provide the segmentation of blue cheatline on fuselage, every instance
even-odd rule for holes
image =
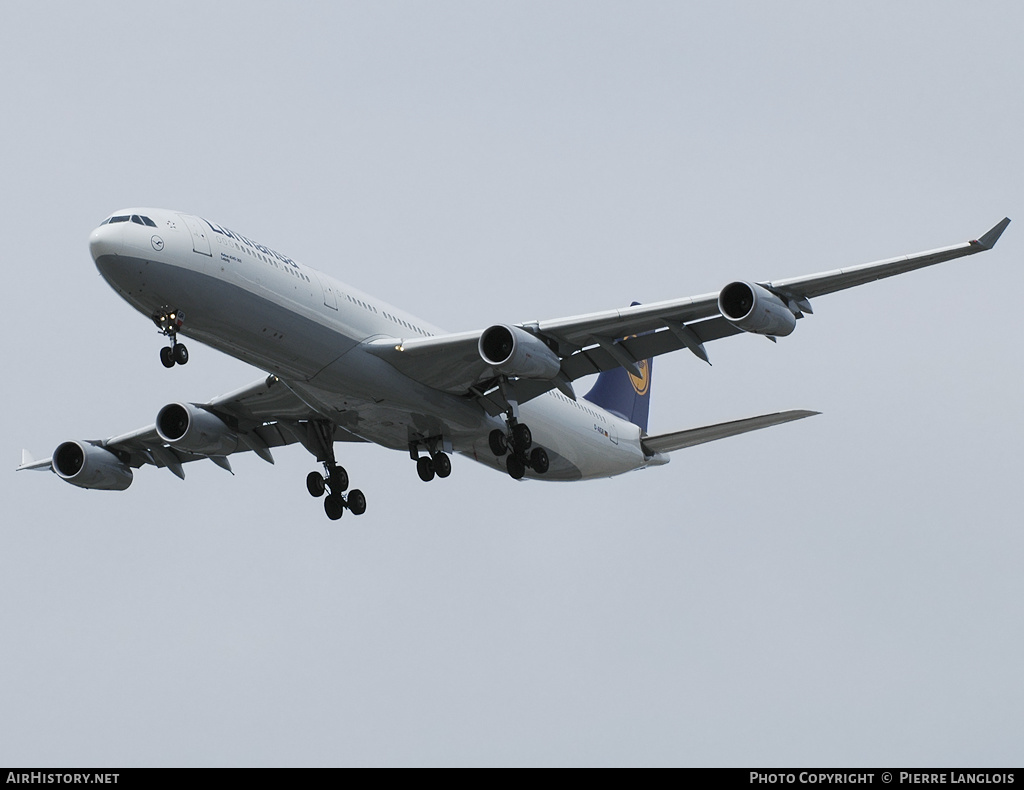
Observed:
[[[653,359],[645,359],[637,363],[642,376],[638,377],[621,367],[602,372],[598,377],[596,383],[584,397],[588,401],[638,426],[646,433],[648,426]],[[631,306],[639,305],[639,302],[632,302]]]

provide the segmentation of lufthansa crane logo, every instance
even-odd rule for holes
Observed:
[[[650,384],[650,368],[648,360],[644,359],[637,363],[641,375],[639,377],[630,372],[628,374],[633,387],[638,395],[643,396],[648,393]]]
[[[161,237],[157,235],[153,235],[151,238],[151,243],[155,251],[161,251],[164,246],[164,242]]]

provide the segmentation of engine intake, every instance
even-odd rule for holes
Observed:
[[[156,430],[162,440],[177,449],[201,455],[227,455],[238,449],[238,436],[221,419],[209,412],[190,404],[172,403],[162,408],[156,417]]]
[[[479,354],[485,363],[507,375],[536,379],[552,379],[561,371],[561,360],[543,341],[520,327],[505,325],[494,325],[485,330],[481,335],[478,345]]]
[[[727,285],[720,293],[718,300],[719,310],[728,321],[743,331],[772,336],[787,336],[795,330],[796,318],[793,312],[782,299],[761,286],[753,283],[737,281]]]
[[[133,473],[130,467],[110,451],[88,443],[73,441],[61,443],[54,452],[51,461],[52,467],[56,474],[65,481],[81,488],[103,490],[126,490],[133,482]]]

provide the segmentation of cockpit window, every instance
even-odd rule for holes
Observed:
[[[132,221],[133,223],[150,227],[157,227],[156,223],[149,217],[142,215],[116,215],[105,220],[100,224],[102,225]]]

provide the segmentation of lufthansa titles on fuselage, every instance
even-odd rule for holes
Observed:
[[[243,235],[219,225],[211,222],[205,218],[201,218],[210,228],[214,232],[235,240],[255,249],[266,255],[273,256],[283,263],[299,269],[299,265],[292,259],[270,248],[252,241]]]

